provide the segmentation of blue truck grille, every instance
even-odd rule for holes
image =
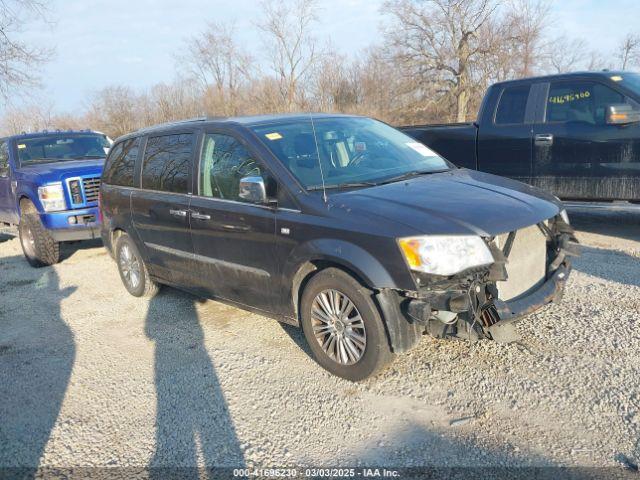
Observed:
[[[94,177],[90,178],[83,178],[83,185],[85,197],[85,202],[88,203],[97,202],[99,194],[101,179],[100,177]]]

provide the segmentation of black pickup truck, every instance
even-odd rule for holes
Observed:
[[[640,73],[602,71],[566,74],[517,80],[494,84],[488,90],[480,108],[477,122],[457,124],[408,126],[401,129],[458,166],[513,178],[547,190],[564,200],[593,201],[623,200],[640,203]]]

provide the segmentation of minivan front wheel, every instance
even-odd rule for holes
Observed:
[[[116,250],[116,260],[121,279],[125,287],[130,294],[136,297],[150,297],[155,295],[159,289],[159,285],[150,278],[147,268],[135,244],[127,234],[123,234],[117,239]]]
[[[303,292],[301,304],[301,317],[304,334],[317,362],[328,371],[343,378],[354,381],[362,380],[379,372],[393,360],[394,356],[389,347],[384,325],[378,309],[372,299],[372,292],[364,287],[346,272],[336,268],[329,268],[314,275]]]

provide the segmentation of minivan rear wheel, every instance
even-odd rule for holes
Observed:
[[[316,360],[321,366],[333,374],[352,381],[362,380],[378,373],[393,361],[394,357],[389,346],[383,321],[379,312],[372,298],[372,292],[363,286],[346,272],[336,268],[327,268],[313,276],[304,290],[301,301],[301,320],[305,337]]]
[[[125,287],[130,294],[136,297],[152,297],[159,291],[159,284],[152,280],[149,275],[148,270],[133,240],[125,233],[118,238],[116,246],[116,260],[121,279]]]

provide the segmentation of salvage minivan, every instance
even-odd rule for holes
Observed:
[[[124,286],[133,296],[150,296],[164,283],[301,327],[317,363],[333,374],[354,381],[372,376],[392,361],[395,355],[411,350],[424,334],[477,340],[482,337],[506,342],[515,339],[514,322],[545,304],[560,300],[571,269],[570,256],[578,254],[567,214],[557,198],[522,183],[476,171],[457,168],[414,139],[380,121],[358,116],[315,114],[189,120],[147,128],[117,139],[106,161],[101,187],[102,236],[106,247],[115,258]]]

